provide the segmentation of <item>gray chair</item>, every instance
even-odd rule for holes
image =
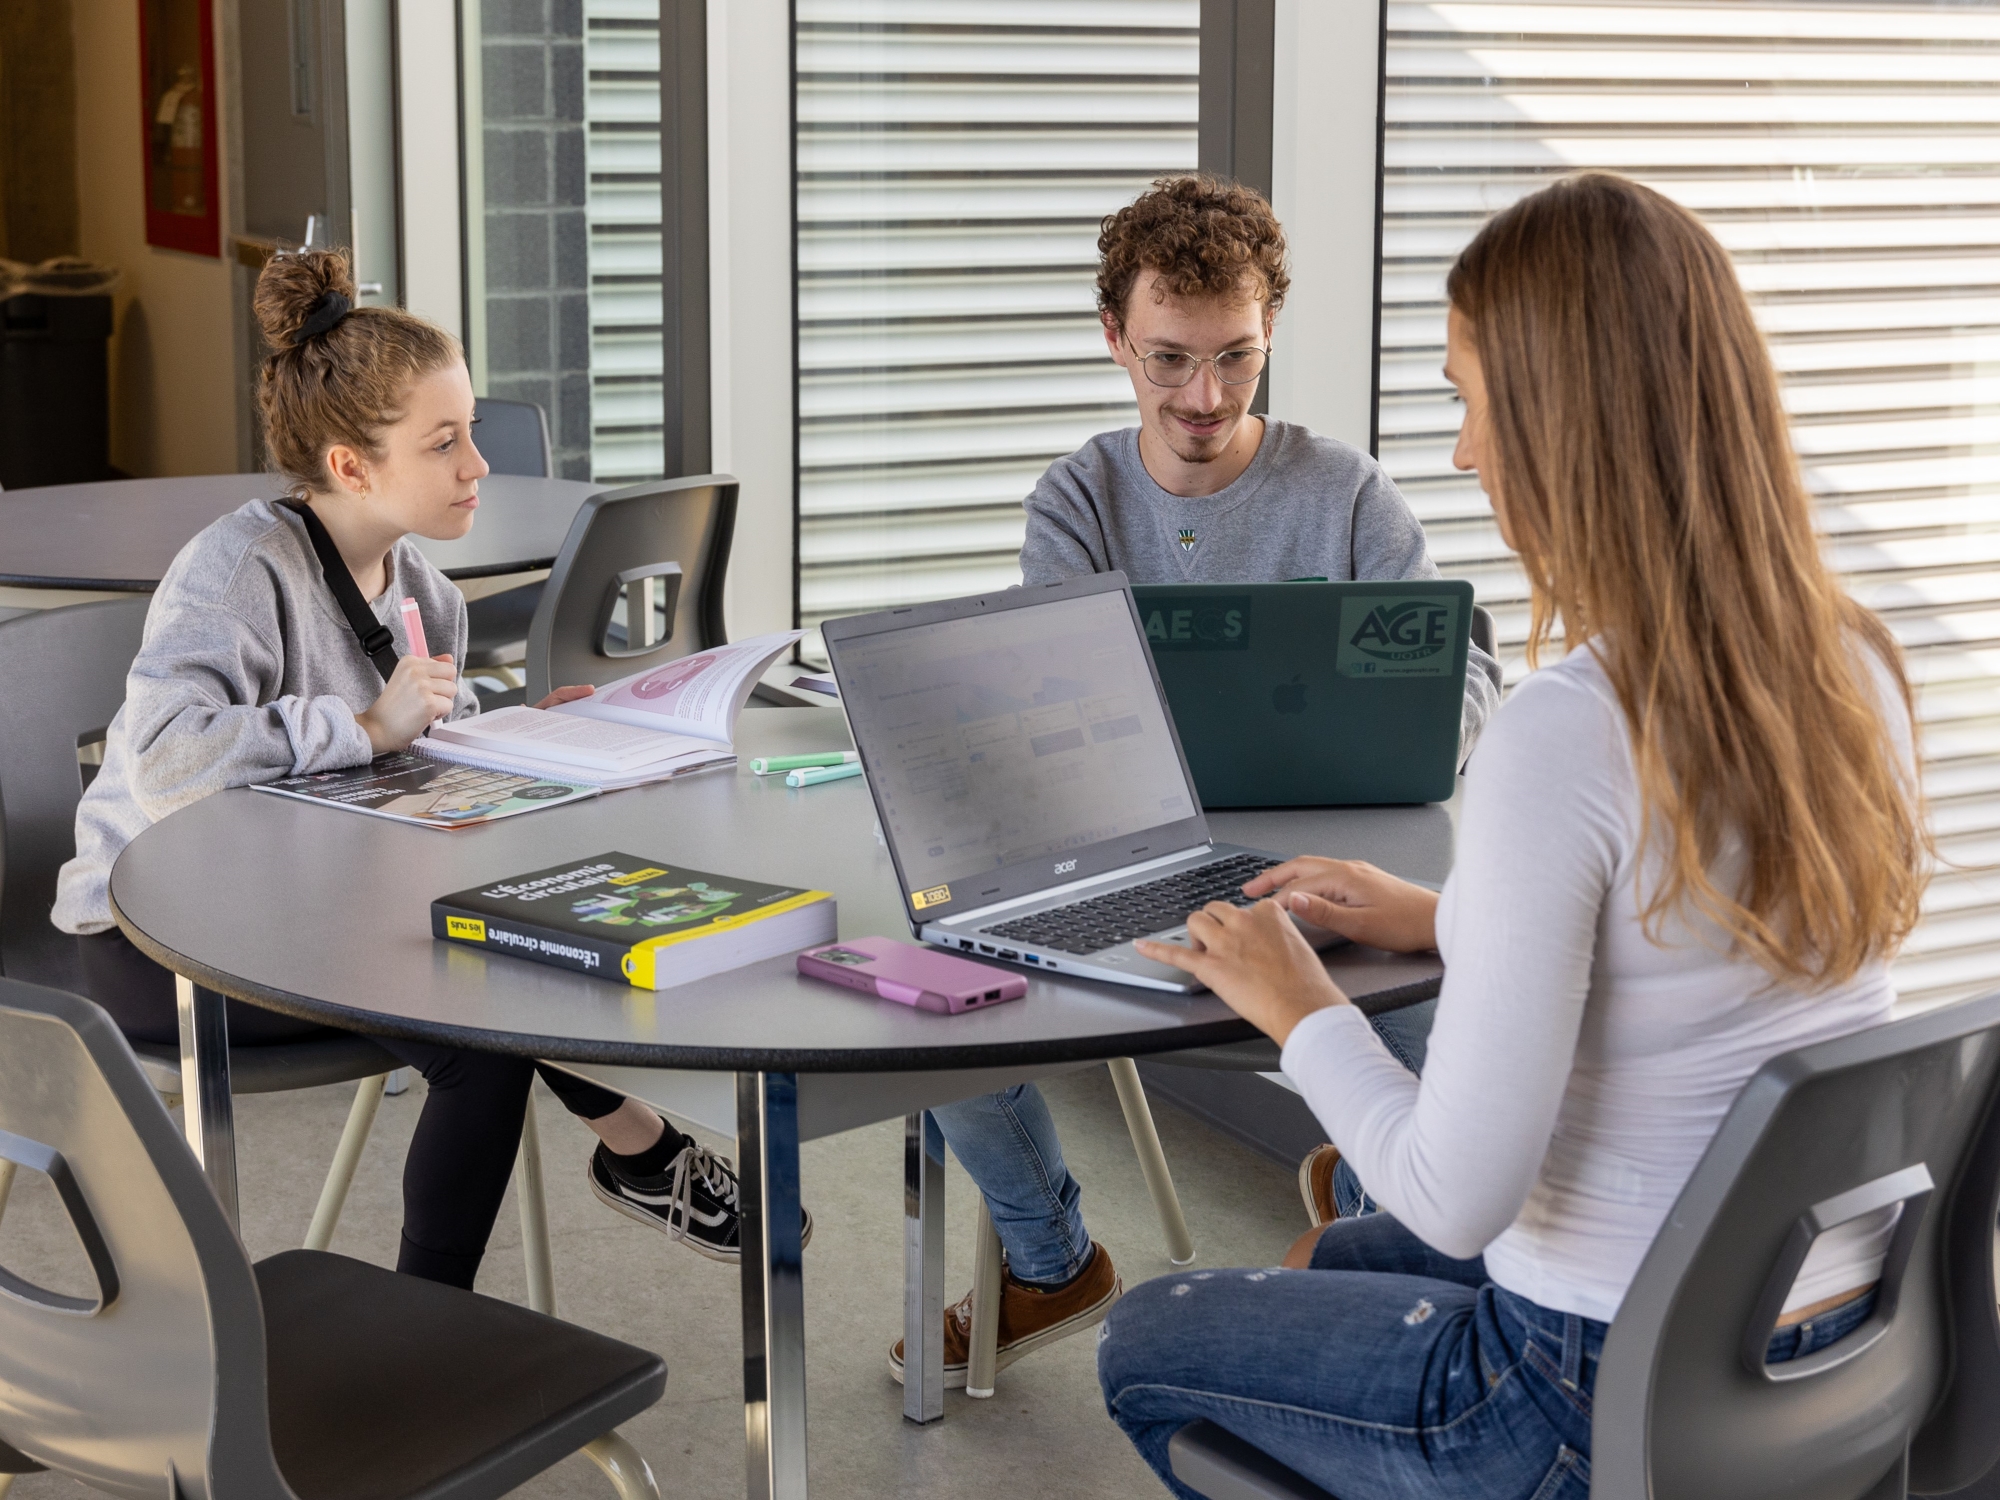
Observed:
[[[46,1468],[129,1500],[201,1495],[210,1500],[493,1500],[580,1449],[606,1468],[624,1500],[659,1500],[648,1466],[614,1429],[660,1399],[667,1374],[658,1355],[513,1305],[322,1252],[289,1251],[252,1264],[117,1028],[99,1007],[71,994],[0,980],[0,1194],[21,1169],[46,1174],[88,1264],[54,1290],[9,1267],[0,1275],[0,1492],[15,1474]]]
[[[1779,1494],[1826,1500],[1901,1500],[1907,1494],[1993,1496],[2000,1443],[2000,1316],[1996,1316],[1995,1225],[2000,1199],[2000,994],[1936,1010],[1772,1059],[1746,1085],[1656,1237],[1606,1338],[1593,1396],[1591,1493],[1595,1500],[1758,1500]],[[1904,1205],[1870,1319],[1844,1340],[1795,1361],[1767,1366],[1762,1356],[1798,1267],[1817,1232],[1896,1201]],[[1214,1425],[1198,1421],[1175,1435],[1169,1447],[1175,1475],[1210,1500],[1323,1500],[1324,1492]]]
[[[1484,606],[1474,605],[1469,626],[1470,642],[1490,656],[1497,656],[1497,634],[1494,617]]]
[[[475,444],[493,473],[533,477],[548,477],[552,472],[552,450],[546,414],[537,403],[484,398],[475,400]]]
[[[552,453],[546,415],[540,406],[533,403],[480,398],[475,403],[476,431],[474,441],[493,473],[545,478],[553,473]],[[467,670],[493,670],[522,661],[528,629],[544,588],[540,581],[468,601]]]
[[[532,703],[556,685],[604,683],[727,642],[723,619],[723,591],[737,508],[738,482],[729,475],[708,475],[643,484],[590,497],[579,510],[554,565],[528,634],[525,698]]]
[[[78,748],[99,741],[124,700],[127,674],[138,649],[150,599],[138,596],[20,614],[0,626],[0,815],[0,975],[78,992],[86,991],[75,940],[49,922],[58,870],[73,854],[76,810],[83,790]],[[359,1080],[359,1087],[304,1244],[322,1250],[330,1243],[395,1059],[364,1036],[336,1034],[289,1043],[229,1049],[231,1091],[238,1094],[270,1093]],[[520,1195],[532,1306],[554,1310],[532,1100],[520,1171]],[[182,1085],[179,1049],[169,1045],[134,1043],[145,1074],[170,1105],[178,1101]]]

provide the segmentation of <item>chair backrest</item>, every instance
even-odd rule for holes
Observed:
[[[1593,1399],[1591,1495],[1597,1500],[1739,1500],[1783,1494],[1829,1500],[1903,1494],[1901,1475],[1922,1492],[1946,1492],[1972,1483],[2000,1456],[2000,1322],[1995,1309],[1994,1226],[2000,1199],[2000,994],[1937,1010],[1773,1058],[1746,1085],[1666,1220],[1628,1291],[1605,1342]],[[1792,1362],[1766,1366],[1761,1354],[1813,1235],[1857,1214],[1897,1200],[1905,1204],[1870,1319],[1842,1341]]]
[[[1494,617],[1484,606],[1474,605],[1469,628],[1470,641],[1491,657],[1497,655],[1497,634]]]
[[[738,482],[729,475],[707,475],[639,485],[589,498],[574,519],[530,624],[526,657],[526,701],[535,702],[558,684],[601,684],[726,642],[721,603],[737,508]]]
[[[32,612],[0,621],[0,793],[0,972],[31,978],[19,966],[56,936],[48,921],[59,867],[74,854],[74,820],[83,787],[77,747],[106,729],[124,701],[128,671],[141,642],[149,595]]]
[[[552,451],[545,411],[535,403],[479,398],[475,402],[476,429],[473,441],[493,473],[545,478],[552,474]]]
[[[293,1500],[273,1457],[269,1430],[263,1316],[251,1266],[194,1159],[115,1026],[99,1006],[73,995],[0,979],[0,1156],[51,1177],[92,1266],[95,1295],[53,1292],[8,1269],[0,1302],[0,1444],[93,1487],[138,1500]]]

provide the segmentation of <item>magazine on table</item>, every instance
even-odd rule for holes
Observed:
[[[714,648],[653,667],[601,687],[592,696],[546,709],[515,706],[435,725],[412,749],[427,758],[509,772],[561,776],[607,789],[661,780],[733,761],[732,741],[736,720],[765,669],[803,634],[785,630]]]
[[[292,777],[255,786],[258,790],[433,828],[454,830],[598,795],[600,787],[572,777],[553,778],[444,763],[404,752],[393,752],[361,766]]]

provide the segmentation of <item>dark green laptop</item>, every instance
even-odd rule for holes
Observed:
[[[1417,803],[1446,800],[1454,791],[1474,592],[1464,581],[1417,580],[1400,582],[1138,585],[1132,592],[1204,808]]]

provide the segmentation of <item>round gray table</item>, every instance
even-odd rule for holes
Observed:
[[[290,1014],[360,1030],[543,1057],[736,1137],[744,1201],[745,1395],[753,1494],[805,1495],[803,1306],[798,1227],[798,1142],[1050,1074],[1110,1058],[1240,1043],[1256,1033],[1211,995],[1180,996],[1031,972],[1025,1000],[959,1016],[938,1016],[802,979],[788,956],[656,993],[432,939],[429,901],[481,882],[611,850],[749,878],[814,885],[836,894],[841,936],[909,934],[891,863],[871,831],[873,808],[861,779],[796,790],[747,771],[750,757],[849,745],[841,710],[754,708],[738,721],[739,766],[469,829],[443,833],[243,789],[217,794],[169,816],[132,841],[113,868],[110,892],[120,926],[137,946],[179,974],[188,1134],[225,1203],[234,1209],[235,1185],[222,1006],[195,985]],[[1215,814],[1214,837],[1286,853],[1317,852],[1366,859],[1412,879],[1441,882],[1452,860],[1452,810],[1423,807]],[[941,1309],[941,1153],[912,1126],[909,1242],[908,1349]],[[1347,946],[1327,953],[1328,970],[1364,1010],[1382,1010],[1436,993],[1440,961]],[[928,1396],[913,1378],[906,1401],[917,1415]]]
[[[250,474],[110,481],[0,492],[0,586],[146,593],[154,590],[180,549],[203,528],[251,499],[277,497],[285,483],[271,474]],[[433,564],[455,581],[550,568],[582,502],[603,487],[581,482],[492,474],[478,482],[481,501],[473,531],[455,542],[413,538]]]

